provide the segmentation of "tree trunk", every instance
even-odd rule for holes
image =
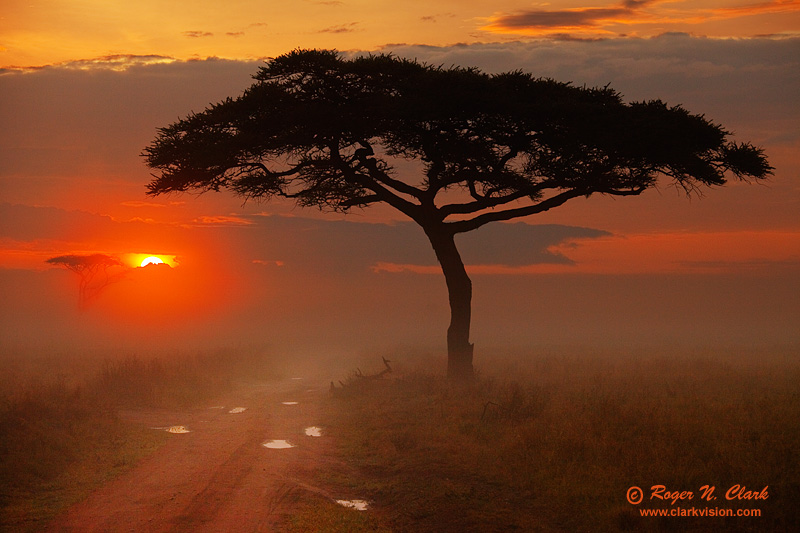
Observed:
[[[445,277],[448,291],[451,315],[450,324],[447,331],[448,365],[448,378],[455,381],[469,381],[474,377],[473,364],[473,345],[469,341],[471,313],[472,284],[454,241],[454,235],[445,230],[425,228],[425,231],[432,245]]]

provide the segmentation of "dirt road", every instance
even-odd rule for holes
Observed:
[[[164,532],[168,531],[215,532],[281,531],[293,509],[300,503],[315,498],[348,498],[354,495],[331,494],[315,484],[315,472],[323,465],[330,467],[336,460],[324,432],[325,421],[319,419],[319,399],[328,392],[323,384],[300,379],[288,379],[283,381],[244,386],[219,403],[184,412],[152,411],[122,413],[123,417],[162,431],[173,426],[184,426],[188,432],[170,434],[168,443],[131,470],[97,490],[86,500],[74,506],[53,522],[48,530],[62,532]],[[293,448],[268,448],[263,445],[272,440],[287,441]],[[312,426],[322,427],[322,437],[307,436],[305,429]]]

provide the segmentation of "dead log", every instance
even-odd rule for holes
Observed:
[[[336,392],[347,388],[355,383],[366,381],[377,380],[390,373],[393,371],[390,365],[391,361],[382,356],[382,358],[385,368],[377,373],[366,375],[358,368],[353,372],[346,382],[339,381],[341,387],[337,388],[333,382],[331,382],[331,392]]]

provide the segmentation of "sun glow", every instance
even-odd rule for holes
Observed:
[[[161,258],[160,258],[156,256],[149,256],[142,260],[140,266],[143,267],[153,264],[162,264],[164,263]]]
[[[131,268],[141,268],[153,264],[158,265],[163,264],[175,268],[178,264],[177,255],[151,252],[143,252],[126,253],[121,255],[120,258],[124,264]]]

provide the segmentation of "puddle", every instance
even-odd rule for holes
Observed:
[[[336,503],[345,507],[354,509],[360,511],[366,511],[368,508],[368,502],[364,500],[336,500]]]
[[[274,449],[284,449],[296,447],[292,444],[291,444],[285,440],[270,440],[272,441],[265,442],[261,445],[267,448]]]
[[[231,413],[229,414],[236,414],[244,412],[247,408],[243,407],[236,407],[227,412]]]
[[[222,406],[213,406],[208,409],[223,409],[226,407]]]
[[[322,429],[318,427],[314,426],[309,427],[305,428],[305,435],[313,437],[321,437],[322,433]]]
[[[301,380],[304,378],[300,377],[294,377],[290,379],[297,381],[297,380]]]
[[[298,405],[299,402],[295,401],[285,401],[281,403],[284,405]]]
[[[166,428],[165,430],[170,433],[177,434],[181,434],[191,432],[186,427],[181,425],[182,426],[171,426]]]

